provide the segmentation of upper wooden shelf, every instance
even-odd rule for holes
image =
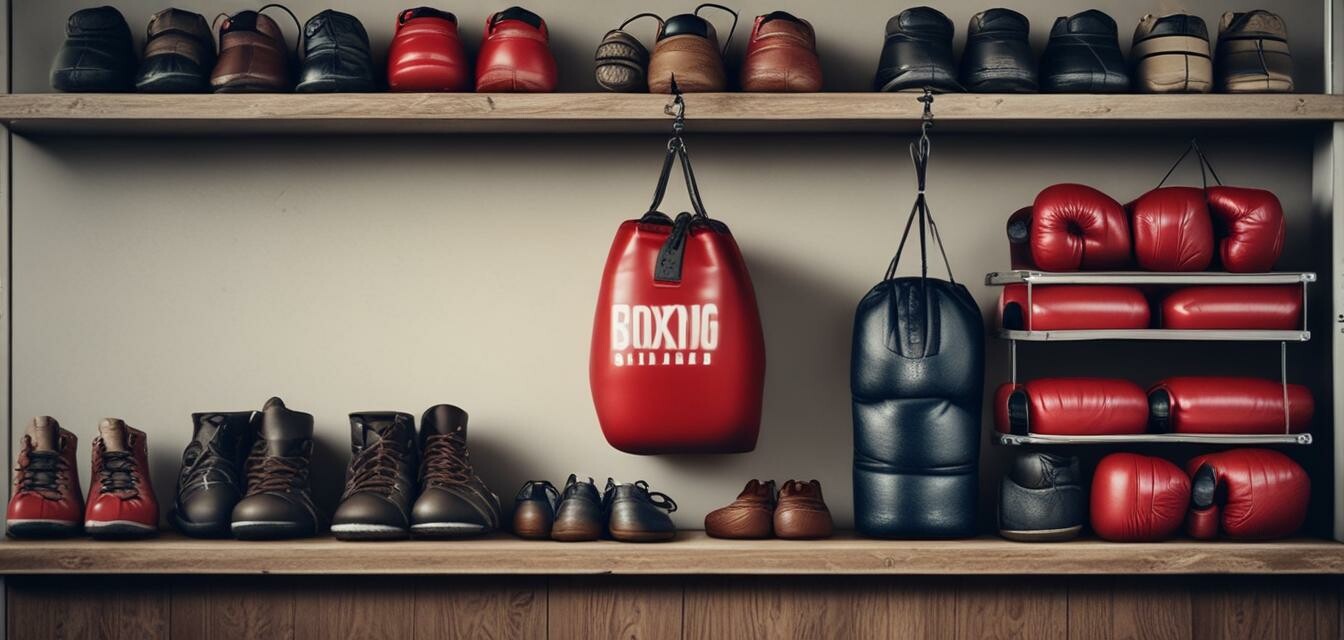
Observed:
[[[1344,543],[1302,539],[1256,543],[1175,541],[1151,544],[1120,544],[1086,540],[1058,543],[1016,543],[993,537],[946,541],[896,541],[860,539],[848,534],[821,541],[734,541],[713,539],[698,531],[682,532],[675,541],[659,544],[635,544],[611,542],[567,543],[522,540],[506,535],[464,540],[349,543],[327,538],[264,542],[194,540],[167,533],[155,540],[128,542],[98,542],[85,539],[0,542],[0,574],[669,574],[1201,574],[1344,573]]]
[[[592,93],[562,94],[368,94],[147,95],[143,94],[0,94],[0,123],[16,133],[38,135],[158,135],[488,133],[669,132],[671,119],[664,109],[670,102],[667,95]],[[940,131],[990,131],[1173,128],[1228,128],[1252,125],[1291,126],[1344,120],[1344,96],[1307,94],[1210,95],[1036,95],[948,94],[937,97],[932,108]],[[901,132],[917,130],[922,110],[915,93],[848,93],[780,94],[721,93],[686,95],[686,112],[689,132]]]

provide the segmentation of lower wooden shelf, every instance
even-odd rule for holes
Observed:
[[[865,539],[846,534],[819,541],[735,541],[710,538],[700,531],[685,531],[672,543],[635,544],[606,541],[583,543],[526,541],[505,534],[468,540],[347,543],[328,538],[259,542],[196,540],[165,532],[160,538],[142,541],[102,542],[85,539],[0,542],[0,574],[19,575],[57,574],[470,574],[574,575],[601,574],[727,575],[806,574],[951,574],[957,575],[1090,574],[1344,574],[1344,544],[1320,539],[1296,539],[1260,543],[1175,541],[1148,544],[1114,543],[1091,540],[1037,544],[1012,542],[995,537],[931,541]]]

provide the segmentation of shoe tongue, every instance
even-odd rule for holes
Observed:
[[[55,419],[48,416],[40,416],[32,420],[26,431],[26,435],[28,436],[35,451],[59,451],[59,436],[60,428],[59,424]]]
[[[122,420],[113,418],[105,418],[98,426],[99,435],[102,441],[104,450],[110,452],[124,452],[129,450],[127,426]]]
[[[264,407],[259,436],[267,442],[268,452],[272,455],[296,455],[302,451],[304,444],[313,437],[313,418],[310,414],[289,410],[279,398],[271,398]]]
[[[410,430],[403,431],[403,425],[410,425],[412,419],[409,415],[393,412],[368,412],[364,413],[351,414],[352,438],[352,451],[369,446],[383,440],[395,441],[406,438],[406,432]]]
[[[464,439],[467,434],[467,413],[461,409],[452,405],[442,404],[429,408],[422,417],[421,424],[421,440],[433,436],[458,434]]]

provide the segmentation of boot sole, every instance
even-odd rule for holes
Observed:
[[[409,538],[409,531],[402,527],[386,525],[353,523],[349,524],[332,525],[330,529],[336,539],[344,541],[370,541],[393,540],[403,540]]]
[[[225,538],[230,536],[230,523],[226,521],[217,523],[193,523],[180,518],[175,510],[170,515],[170,523],[186,536],[201,538]]]
[[[297,523],[282,521],[238,521],[232,523],[231,528],[233,535],[240,540],[260,540],[311,537],[316,534],[314,526]]]
[[[1069,540],[1079,535],[1083,525],[1077,525],[1070,527],[1053,529],[1035,530],[1000,530],[999,534],[1005,539],[1022,542],[1048,542]]]
[[[157,526],[147,525],[143,523],[126,520],[100,521],[86,520],[84,526],[86,533],[91,537],[97,539],[125,539],[151,537],[157,535],[158,531]]]
[[[675,531],[658,532],[636,531],[625,531],[617,529],[611,529],[610,532],[613,539],[620,542],[663,542],[672,540],[677,535]]]
[[[77,521],[70,521],[46,519],[25,519],[21,520],[9,520],[7,526],[7,535],[16,538],[52,538],[73,536],[81,533],[81,524]]]
[[[482,525],[470,523],[424,523],[411,526],[411,534],[418,538],[450,538],[475,536],[490,533],[493,529]]]

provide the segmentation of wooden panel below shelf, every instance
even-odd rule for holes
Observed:
[[[1151,544],[1120,544],[1089,540],[1049,544],[1016,543],[993,537],[958,540],[873,540],[843,534],[825,541],[762,540],[742,541],[713,539],[698,531],[683,531],[674,542],[659,544],[628,544],[609,541],[574,543],[523,540],[504,534],[469,540],[347,543],[328,538],[263,542],[191,539],[165,532],[158,540],[101,542],[84,539],[0,542],[0,574],[124,573],[133,574],[213,573],[218,574],[946,574],[1057,574],[1344,573],[1344,545],[1333,541],[1300,539],[1270,542],[1201,542],[1182,540]]]

